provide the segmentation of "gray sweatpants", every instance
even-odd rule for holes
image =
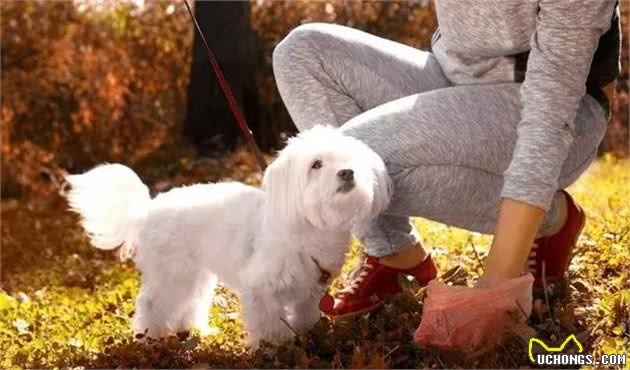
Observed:
[[[276,48],[273,54],[273,68],[279,92],[299,130],[305,130],[317,124],[334,125],[366,143],[384,159],[394,184],[394,195],[390,206],[364,235],[358,235],[369,255],[379,257],[390,254],[416,241],[417,237],[409,220],[409,216],[417,216],[478,232],[492,233],[497,217],[504,172],[510,163],[516,140],[521,107],[518,83],[464,85],[452,86],[433,54],[346,27],[327,24],[308,24],[296,28]],[[595,157],[597,148],[605,132],[607,123],[603,108],[592,98],[586,95],[581,102],[575,123],[575,138],[558,180],[561,189],[576,181]],[[560,194],[556,193],[545,218],[541,232],[555,221]]]

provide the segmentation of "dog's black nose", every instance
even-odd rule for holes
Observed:
[[[341,179],[345,181],[349,181],[353,180],[353,175],[354,173],[352,169],[341,169],[337,174]]]

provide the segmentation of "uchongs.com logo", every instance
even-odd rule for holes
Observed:
[[[627,364],[627,354],[615,354],[603,355],[596,360],[593,355],[582,353],[584,349],[581,343],[577,339],[575,335],[571,333],[559,347],[550,347],[540,339],[536,338],[530,338],[528,349],[529,359],[537,365],[623,365]],[[577,347],[577,353],[562,353],[569,343],[574,343]],[[542,347],[542,353],[533,353],[534,342]]]

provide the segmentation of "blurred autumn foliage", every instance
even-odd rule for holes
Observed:
[[[142,10],[130,2],[118,2],[106,8],[87,2],[53,1],[2,1],[2,194],[12,195],[21,190],[45,191],[51,186],[41,180],[44,174],[51,174],[59,168],[79,170],[104,160],[135,164],[179,135],[183,112],[192,31],[186,14],[177,6],[164,2],[148,2]]]
[[[192,27],[183,3],[179,1],[150,1],[92,2],[83,0],[67,1],[32,1],[5,1],[1,3],[1,43],[2,197],[15,196],[31,192],[44,193],[54,190],[49,181],[58,178],[61,169],[79,171],[100,162],[121,162],[137,167],[156,159],[172,160],[185,145],[182,130],[192,39]],[[330,1],[282,1],[258,0],[252,2],[252,25],[257,35],[258,51],[257,81],[261,100],[259,119],[279,139],[272,143],[278,146],[282,132],[292,132],[294,128],[276,90],[271,70],[271,53],[276,43],[294,27],[304,22],[323,21],[344,24],[421,48],[428,48],[431,34],[436,26],[433,4],[429,0],[388,2]],[[628,47],[625,40],[623,54],[624,71],[619,90],[615,113],[603,149],[628,155]],[[629,3],[622,0],[624,40],[627,36]]]
[[[255,185],[261,182],[256,163],[243,145],[227,156],[198,159],[183,134],[192,42],[192,26],[182,0],[64,0],[1,1],[1,95],[2,265],[0,280],[0,367],[40,368],[63,367],[110,368],[245,368],[249,367],[326,368],[467,368],[532,367],[520,338],[476,359],[419,349],[410,342],[419,321],[421,291],[415,289],[368,318],[333,322],[322,320],[309,335],[277,348],[266,347],[254,353],[245,352],[236,298],[223,290],[215,297],[212,324],[219,334],[201,340],[195,336],[181,340],[177,338],[147,346],[133,340],[129,323],[138,287],[138,275],[131,264],[119,264],[112,254],[90,248],[74,216],[57,196],[4,199],[26,195],[49,195],[58,188],[61,171],[78,172],[103,161],[127,163],[137,169],[154,192],[201,180],[231,179]],[[584,339],[585,352],[597,355],[628,352],[630,286],[628,277],[629,199],[628,181],[630,161],[617,161],[614,155],[605,155],[571,189],[590,217],[576,249],[566,294],[536,300],[531,324],[537,337],[556,344],[572,332]],[[305,22],[322,21],[343,24],[424,49],[437,24],[431,0],[372,2],[349,0],[306,1],[250,0],[252,25],[257,37],[257,81],[260,101],[257,127],[266,127],[275,137],[266,149],[281,144],[282,133],[295,130],[278,95],[270,68],[273,47],[294,27]],[[489,243],[489,238],[425,220],[414,220],[446,280],[460,285],[477,278]],[[628,156],[628,23],[630,1],[622,0],[623,66],[614,113],[602,150]],[[357,243],[343,272],[346,279],[360,256]],[[333,288],[341,289],[341,279]]]

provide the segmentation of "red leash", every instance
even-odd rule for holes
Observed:
[[[244,117],[238,107],[238,105],[217,61],[216,60],[194,15],[187,1],[188,0],[184,0],[185,5],[206,48],[208,57],[217,80],[229,105],[231,111],[247,143],[250,150],[254,155],[262,171],[264,172],[267,166],[267,164],[259,148],[256,143],[252,133],[248,126]]]

